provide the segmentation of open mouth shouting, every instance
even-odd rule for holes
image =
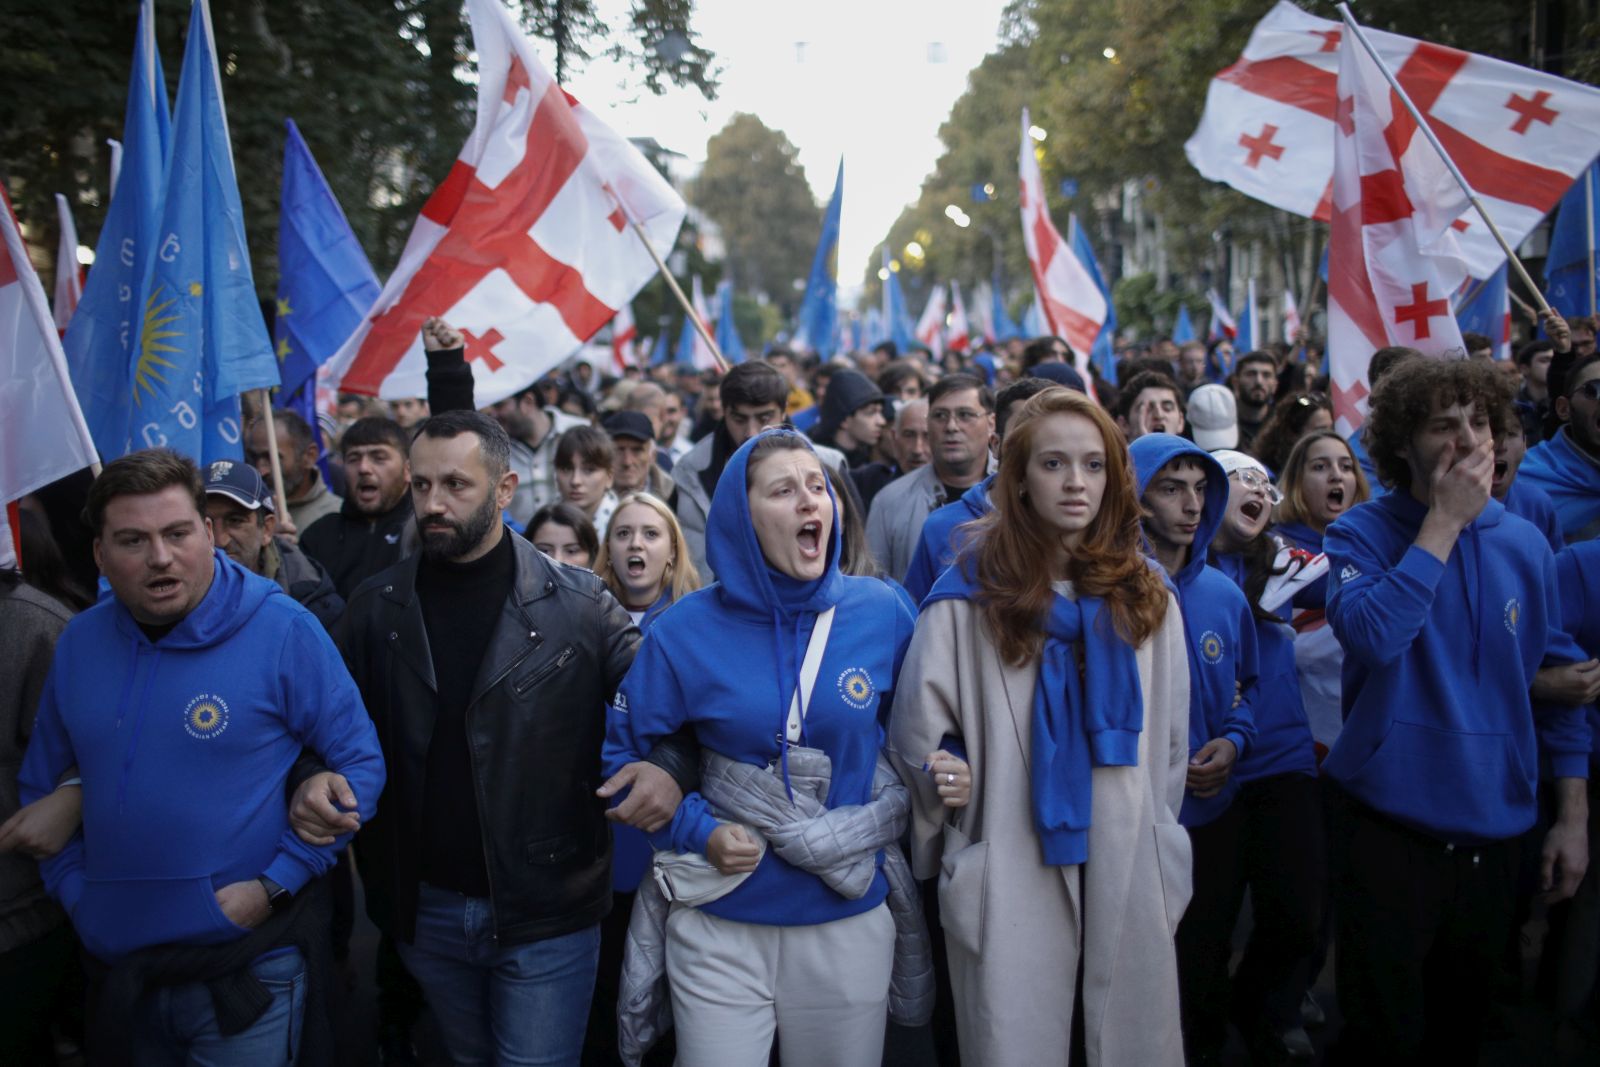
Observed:
[[[1338,513],[1343,511],[1346,505],[1346,489],[1342,486],[1332,486],[1327,490],[1326,503],[1327,510],[1331,513]]]
[[[625,557],[625,570],[628,577],[636,579],[644,577],[647,565],[644,556],[636,553]]]
[[[811,520],[803,524],[798,531],[797,538],[802,559],[811,560],[819,559],[822,551],[822,524],[816,520]]]
[[[1259,498],[1253,498],[1241,504],[1240,511],[1243,516],[1253,523],[1262,518],[1266,508],[1266,502]]]

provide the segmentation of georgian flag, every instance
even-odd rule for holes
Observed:
[[[1368,30],[1366,35],[1434,129],[1513,248],[1529,234],[1594,157],[1600,144],[1600,90],[1510,63],[1398,35]],[[1286,0],[1281,0],[1255,28],[1239,60],[1212,79],[1200,125],[1185,146],[1189,160],[1202,175],[1281,209],[1325,221],[1331,220],[1335,129],[1345,121],[1339,110],[1338,51],[1344,35],[1343,24],[1314,17]],[[1454,220],[1471,275],[1486,278],[1505,257],[1475,212],[1464,210]]]
[[[1367,368],[1373,351],[1389,345],[1405,345],[1431,355],[1460,354],[1464,344],[1449,299],[1469,273],[1453,221],[1469,203],[1466,194],[1390,88],[1380,69],[1359,43],[1347,35],[1339,46],[1338,107],[1341,118],[1335,151],[1328,283],[1329,355],[1336,428],[1347,436],[1364,421],[1368,391]]]
[[[614,370],[619,375],[625,371],[632,361],[633,346],[638,336],[630,302],[623,302],[612,321],[611,345]]]
[[[945,345],[945,321],[947,304],[944,285],[934,285],[922,315],[915,327],[914,334],[917,341],[926,346],[935,358],[942,357]]]
[[[1285,289],[1283,293],[1284,321],[1285,340],[1291,344],[1299,343],[1298,335],[1301,329],[1302,325],[1294,294],[1291,290]]]
[[[78,237],[74,218],[67,198],[58,192],[55,196],[58,218],[58,243],[54,292],[53,317],[58,333],[64,334],[82,296],[82,274],[77,258]]]
[[[426,366],[419,331],[424,319],[438,314],[463,332],[476,383],[475,402],[481,407],[512,395],[567,358],[615,316],[656,272],[654,261],[629,222],[637,219],[662,257],[670,251],[687,209],[681,198],[635,148],[564,91],[549,74],[503,4],[495,0],[466,0],[478,62],[478,107],[475,127],[451,171],[423,208],[397,266],[367,317],[334,358],[344,391],[395,398],[425,395]]]
[[[947,346],[951,351],[966,352],[971,345],[971,330],[967,313],[962,297],[958,282],[952,281],[950,285],[952,306],[947,333]]]

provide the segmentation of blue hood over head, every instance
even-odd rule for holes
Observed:
[[[1153,433],[1140,436],[1128,448],[1135,467],[1138,491],[1142,499],[1150,483],[1157,473],[1179,456],[1193,457],[1207,472],[1205,498],[1189,559],[1173,580],[1181,587],[1206,565],[1207,549],[1222,521],[1227,508],[1229,492],[1227,475],[1217,460],[1194,443],[1184,438],[1165,433]]]
[[[732,607],[767,617],[791,618],[799,613],[818,613],[835,604],[843,593],[840,567],[839,507],[829,482],[829,499],[833,512],[827,548],[827,569],[819,579],[804,583],[781,573],[769,564],[761,549],[748,504],[747,472],[751,454],[761,442],[778,437],[792,438],[815,457],[815,452],[806,436],[785,427],[765,430],[741,446],[729,459],[718,482],[707,519],[707,560],[717,579],[723,601]]]

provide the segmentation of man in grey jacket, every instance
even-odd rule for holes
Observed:
[[[955,500],[987,475],[991,464],[991,442],[994,435],[994,396],[978,377],[960,372],[943,378],[927,392],[931,462],[891,482],[875,496],[867,522],[868,544],[885,574],[902,582],[917,548],[924,520],[933,510]]]
[[[676,514],[698,572],[707,583],[714,579],[705,557],[706,519],[716,484],[729,457],[749,439],[769,427],[781,424],[790,387],[786,378],[772,365],[757,359],[734,366],[720,382],[719,393],[724,414],[716,428],[673,465],[672,476],[677,488]],[[820,445],[813,448],[823,464],[849,479],[842,453]]]

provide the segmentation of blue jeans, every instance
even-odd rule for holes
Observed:
[[[227,1037],[219,1033],[210,991],[204,983],[196,982],[156,988],[141,1001],[133,1035],[133,1062],[143,1067],[279,1067],[295,1063],[302,1032],[306,978],[304,962],[298,950],[290,948],[256,960],[248,969],[274,995],[271,1005],[249,1029]]]
[[[489,899],[467,897],[423,883],[420,887],[414,940],[396,945],[404,962],[423,989],[437,1019],[450,1057],[458,1067],[485,1065],[563,1065],[579,1062],[597,969],[600,934],[598,924],[568,935],[504,948],[495,939],[493,913]]]

